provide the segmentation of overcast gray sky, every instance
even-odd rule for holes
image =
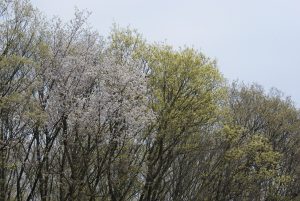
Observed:
[[[300,92],[299,88],[300,62],[300,0],[294,0],[105,0],[32,0],[32,3],[48,16],[56,15],[68,21],[73,15],[75,6],[81,9],[86,9],[92,12],[89,23],[103,35],[107,35],[113,22],[123,26],[129,25],[133,28],[137,28],[148,41],[164,41],[176,47],[187,45],[199,49],[209,56],[217,59],[219,68],[226,78],[230,80],[238,79],[247,83],[257,82],[267,88],[276,87],[292,98],[299,107],[300,105]]]

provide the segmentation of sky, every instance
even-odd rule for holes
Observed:
[[[92,12],[88,23],[102,35],[107,36],[114,22],[123,27],[129,26],[136,29],[150,42],[165,42],[176,47],[190,46],[200,50],[206,55],[217,60],[218,66],[224,77],[230,81],[237,80],[250,84],[254,82],[263,86],[267,90],[275,86],[287,96],[291,97],[299,109],[300,103],[300,79],[297,79],[300,75],[300,0],[294,0],[170,0],[32,0],[33,5],[39,9],[49,17],[56,15],[66,21],[72,18],[76,7],[80,9],[86,9]]]

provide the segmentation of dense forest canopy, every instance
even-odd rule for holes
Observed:
[[[246,200],[252,201],[265,200],[300,200],[300,123],[299,112],[291,100],[275,89],[267,92],[258,84],[248,85],[237,82],[227,83],[216,66],[216,62],[193,48],[175,49],[168,45],[161,43],[150,44],[135,30],[113,26],[109,37],[103,37],[87,25],[88,13],[76,11],[74,19],[67,23],[63,22],[59,19],[48,20],[26,0],[0,0],[0,182],[0,201],[28,201],[32,200],[51,201],[58,200],[83,201],[176,201],[229,200],[233,201]]]

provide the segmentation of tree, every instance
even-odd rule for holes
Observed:
[[[180,51],[176,51],[167,46],[152,46],[150,50],[150,54],[148,58],[148,64],[150,71],[149,78],[151,95],[150,100],[150,104],[154,112],[158,114],[157,119],[152,132],[155,132],[155,136],[148,146],[148,151],[146,164],[145,181],[140,200],[162,200],[167,199],[169,187],[174,180],[170,175],[176,170],[171,170],[178,157],[198,145],[196,141],[200,133],[201,129],[213,121],[216,116],[219,100],[222,95],[222,78],[215,66],[214,62],[192,49],[185,49]]]
[[[135,30],[113,26],[109,38],[102,37],[87,25],[89,13],[76,10],[74,19],[69,22],[63,22],[59,19],[48,20],[26,0],[0,0],[0,180],[0,200],[38,200],[45,201],[60,200],[151,201],[164,200],[168,201],[213,200],[298,200],[300,191],[299,112],[291,100],[275,89],[267,93],[258,84],[248,85],[235,82],[230,86],[226,84],[214,60],[191,48],[176,49],[164,44],[150,44]]]

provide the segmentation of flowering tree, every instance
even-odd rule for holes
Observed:
[[[122,29],[114,25],[108,38],[104,38],[87,26],[88,13],[76,10],[74,19],[66,24],[58,19],[48,20],[26,0],[0,0],[0,201],[11,200],[23,201],[38,200],[46,201],[59,200],[121,201],[192,200],[287,200],[296,199],[300,192],[299,181],[299,112],[289,99],[285,99],[277,90],[267,95],[260,86],[235,85],[227,86],[214,61],[196,50],[190,48],[176,49],[164,44],[148,44],[138,32],[129,28]]]

